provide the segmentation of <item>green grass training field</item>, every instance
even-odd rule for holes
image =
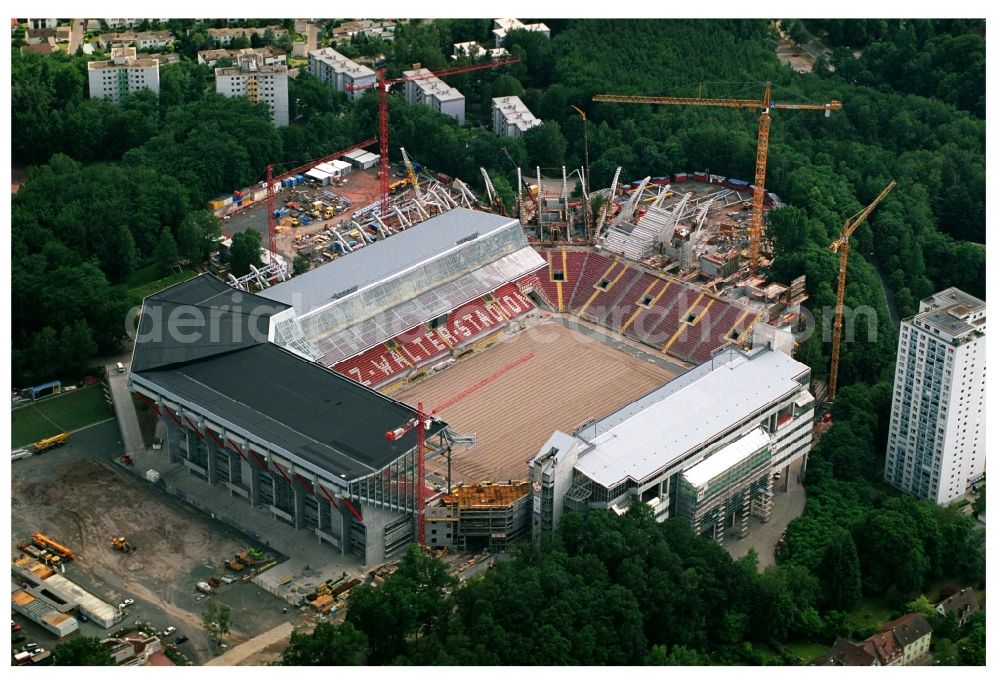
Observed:
[[[18,448],[62,432],[75,430],[114,416],[113,411],[105,400],[102,384],[93,386],[42,400],[13,410],[11,424],[12,448]]]
[[[151,267],[146,267],[137,271],[130,276],[127,283],[130,295],[138,304],[145,297],[160,291],[174,284],[195,277],[196,272],[189,270],[184,270],[178,273],[174,273],[166,277],[154,280],[149,280],[155,278],[155,269]]]

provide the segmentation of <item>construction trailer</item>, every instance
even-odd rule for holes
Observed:
[[[426,538],[429,547],[471,551],[487,550],[491,552],[503,552],[527,537],[529,522],[529,495],[531,487],[527,480],[497,484],[488,482],[453,488],[450,494],[442,495],[439,502],[434,505],[428,504],[426,511]]]

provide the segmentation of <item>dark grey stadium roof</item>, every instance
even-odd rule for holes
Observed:
[[[414,430],[396,442],[385,440],[385,433],[404,424],[413,414],[412,408],[266,341],[267,315],[245,313],[263,299],[233,289],[212,276],[202,275],[146,299],[139,330],[149,332],[165,322],[155,320],[170,313],[176,307],[194,303],[210,312],[229,305],[228,318],[220,317],[220,328],[230,334],[214,342],[209,335],[190,343],[138,339],[133,359],[133,375],[178,396],[190,404],[235,425],[346,481],[375,472],[417,445]],[[446,425],[435,421],[427,435],[438,434]],[[243,312],[231,313],[236,300],[242,300]],[[275,312],[285,308],[263,301]],[[246,335],[255,330],[258,337]]]
[[[203,274],[147,297],[144,301],[132,363],[132,372],[185,362],[240,349],[267,341],[269,317],[288,307],[255,295],[232,288],[210,274]]]
[[[437,256],[475,234],[483,235],[518,222],[514,219],[459,207],[449,210],[388,238],[367,246],[362,250],[350,253],[324,265],[264,291],[262,297],[294,307],[300,316],[333,299],[334,295],[390,277],[410,267]]]

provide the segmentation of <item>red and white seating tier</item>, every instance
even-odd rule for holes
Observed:
[[[487,297],[479,298],[449,313],[446,322],[433,329],[426,324],[422,324],[370,349],[334,365],[333,370],[371,387],[378,387],[411,369],[423,366],[449,355],[452,349],[484,336],[500,328],[506,321],[520,317],[534,308],[534,303],[522,293],[517,285],[509,283],[497,289]]]

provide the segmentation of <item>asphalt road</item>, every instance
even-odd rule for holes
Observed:
[[[307,24],[306,36],[307,34],[306,48],[306,52],[315,51],[318,47],[318,41],[320,30],[319,26],[310,21]]]
[[[84,23],[83,19],[73,19],[71,24],[72,28],[67,51],[69,55],[73,55],[82,43],[84,34]]]
[[[771,518],[768,522],[763,523],[751,516],[748,536],[742,539],[733,537],[728,533],[722,544],[735,560],[744,556],[752,549],[756,550],[758,557],[758,569],[761,571],[775,564],[774,547],[785,530],[789,522],[800,515],[804,509],[806,496],[800,477],[800,469],[801,459],[791,465],[787,472],[787,492],[784,471],[781,479],[773,483],[773,502]]]

